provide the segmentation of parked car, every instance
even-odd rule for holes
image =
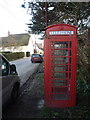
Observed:
[[[2,105],[4,105],[10,98],[12,101],[16,101],[16,99],[17,99],[19,95],[20,85],[20,80],[16,70],[16,66],[13,64],[11,65],[7,59],[2,55],[0,53],[0,85],[3,85],[1,86],[0,87],[0,97],[2,97]]]
[[[31,59],[32,64],[33,63],[38,62],[40,63],[43,62],[43,57],[39,54],[32,54]]]

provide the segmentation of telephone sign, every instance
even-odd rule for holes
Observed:
[[[76,32],[77,28],[75,26],[64,24],[54,24],[56,25],[52,25],[46,28],[46,37],[44,41],[44,78],[44,83],[45,105],[49,107],[70,107],[75,106],[76,100],[76,67],[77,49],[77,37]]]
[[[73,35],[75,33],[72,31],[51,31],[50,30],[49,35]]]

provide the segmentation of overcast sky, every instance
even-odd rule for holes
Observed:
[[[23,0],[0,0],[0,37],[7,36],[8,31],[10,31],[11,34],[25,33],[26,31],[24,30],[27,30],[27,26],[24,24],[27,23],[30,18],[30,17],[31,16],[27,15],[27,11],[23,8],[20,6],[23,4]]]

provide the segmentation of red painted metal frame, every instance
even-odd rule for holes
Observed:
[[[45,105],[49,107],[70,107],[75,106],[76,102],[76,67],[77,51],[77,37],[76,32],[77,28],[74,26],[69,25],[65,24],[55,24],[57,25],[53,25],[46,28],[46,38],[44,40],[44,91]],[[69,51],[68,53],[69,55],[67,56],[68,60],[71,60],[68,58],[71,58],[72,63],[68,62],[68,64],[56,64],[52,61],[54,57],[63,58],[67,57],[66,56],[56,56],[51,54],[53,50],[67,50]],[[74,34],[72,35],[49,35],[50,30],[51,31],[74,31]],[[51,48],[52,43],[56,43],[54,42],[67,42],[68,44],[68,48]],[[55,99],[51,96],[54,96],[56,94],[62,94],[65,92],[60,92],[60,89],[62,91],[63,91],[67,90],[67,94],[69,97],[69,99]],[[65,80],[67,81],[67,85],[65,86],[53,86],[52,84],[53,80],[58,80],[58,83],[61,80]],[[53,70],[54,68],[54,66],[58,66],[59,65],[63,65],[61,66],[68,65],[67,71],[58,71],[58,72]],[[51,76],[55,74],[53,73],[57,73],[59,74],[61,73],[66,74],[67,72],[68,77],[66,78],[61,79],[59,78],[56,79]],[[70,47],[70,41],[72,45],[71,49]],[[70,49],[72,54],[70,57],[70,51]],[[57,92],[55,94],[55,90],[57,91],[59,90],[59,92]],[[69,70],[71,69],[71,71]],[[71,75],[71,79],[70,77]],[[70,67],[71,65],[71,68]]]

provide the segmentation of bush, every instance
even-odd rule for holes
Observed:
[[[7,52],[2,52],[3,55],[10,61],[15,60],[21,58],[25,57],[24,56],[24,52],[13,52],[15,53],[9,52],[11,53]]]

